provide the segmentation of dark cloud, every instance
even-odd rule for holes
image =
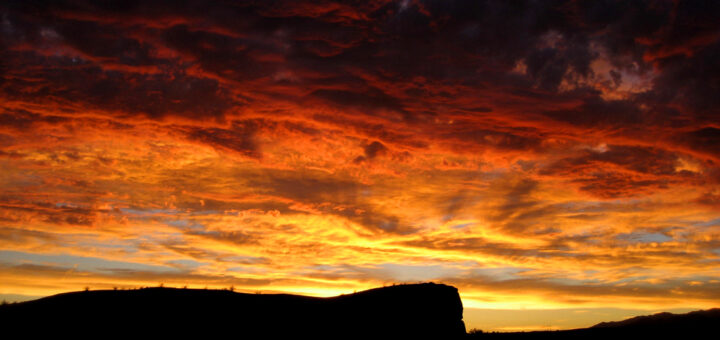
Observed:
[[[580,185],[580,189],[602,198],[610,198],[634,196],[669,187],[675,181],[689,181],[693,179],[694,175],[690,173],[679,173],[676,169],[678,165],[678,154],[657,148],[620,145],[605,145],[601,150],[595,149],[587,149],[577,156],[559,160],[540,170],[540,174],[567,178]]]
[[[281,47],[273,46],[272,41],[265,40],[249,41],[241,38],[199,30],[192,30],[186,25],[176,25],[164,32],[164,40],[170,47],[183,54],[185,58],[190,58],[190,61],[197,62],[204,70],[221,77],[236,80],[250,80],[265,76],[271,75],[275,69],[272,65],[276,63],[262,59],[262,54],[278,54]]]
[[[531,152],[541,148],[540,144],[542,139],[538,134],[533,131],[518,129],[510,132],[502,131],[489,130],[474,124],[462,124],[465,122],[459,121],[457,127],[447,128],[448,131],[440,136],[444,140],[454,140],[458,149],[465,148],[476,148],[483,149],[487,148],[505,151],[520,151]]]
[[[720,74],[720,67],[713,61],[720,57],[720,41],[715,40],[712,45],[704,47],[692,55],[677,55],[666,58],[660,61],[662,71],[654,81],[653,95],[652,99],[660,103],[680,105],[700,119],[710,121],[719,114],[720,99],[715,95],[720,89],[720,82],[715,75]],[[720,40],[720,34],[715,38]]]
[[[371,160],[380,155],[386,154],[388,152],[388,148],[384,145],[377,141],[368,144],[364,146],[364,156],[358,156],[354,161],[355,163],[359,163],[366,160]]]
[[[706,127],[697,130],[683,133],[676,135],[676,140],[694,150],[709,154],[716,157],[720,156],[720,129],[712,127]]]
[[[180,116],[200,126],[183,128],[188,139],[251,158],[262,159],[262,149],[255,137],[259,130],[293,115],[306,115],[303,119],[371,140],[357,161],[370,160],[388,151],[386,144],[418,151],[435,142],[449,147],[453,152],[467,154],[488,150],[541,153],[554,151],[544,147],[546,141],[561,139],[580,140],[590,133],[598,138],[624,138],[628,146],[611,145],[607,153],[590,153],[563,159],[541,171],[566,176],[583,190],[604,197],[620,197],[662,188],[673,181],[675,152],[634,147],[631,142],[651,138],[715,156],[718,81],[718,5],[708,2],[630,2],[614,0],[595,2],[555,1],[449,1],[291,2],[279,1],[224,4],[189,1],[178,4],[164,1],[87,3],[79,1],[28,1],[3,4],[0,97],[25,108],[0,113],[2,127],[27,130],[42,120],[51,125],[66,123],[43,112],[54,111],[65,117],[92,110],[129,123],[141,116],[157,120]],[[604,93],[643,80],[650,86],[615,98]],[[638,174],[629,177],[613,169],[590,173],[590,167],[609,164]],[[265,116],[261,124],[256,120],[232,120],[247,113]],[[557,121],[575,127],[571,132],[556,127]],[[600,72],[607,77],[608,90],[599,85]],[[312,108],[297,114],[299,104]],[[596,69],[595,61],[604,62],[604,68]],[[206,121],[224,126],[207,127]],[[538,124],[538,117],[551,121]]]
[[[5,75],[5,81],[0,85],[3,95],[7,100],[36,102],[52,106],[73,102],[76,106],[84,103],[88,109],[104,110],[121,117],[143,115],[153,118],[159,118],[178,115],[196,119],[220,119],[231,106],[237,105],[233,99],[227,97],[226,91],[220,87],[217,80],[183,75],[182,73],[147,74],[127,72],[116,70],[104,70],[98,66],[82,62],[77,66],[71,57],[47,58],[24,54],[12,56],[12,62],[45,65],[55,63],[54,67],[35,69],[14,70]]]
[[[430,84],[471,86],[482,93],[494,85],[507,86],[507,93],[532,95],[534,88],[541,88],[545,97],[559,91],[562,81],[578,87],[595,75],[591,65],[597,58],[607,58],[614,69],[607,70],[616,86],[623,82],[621,71],[634,70],[636,75],[651,72],[654,63],[661,66],[653,87],[638,100],[604,100],[590,90],[569,94],[584,103],[575,108],[544,111],[551,118],[583,126],[640,124],[654,118],[640,110],[640,104],[650,106],[656,112],[671,101],[695,110],[696,119],[706,120],[712,117],[697,110],[716,107],[713,62],[717,48],[712,39],[717,23],[712,18],[718,6],[705,3],[638,2],[608,1],[589,3],[562,1],[531,2],[473,1],[418,1],[404,6],[397,2],[325,2],[321,4],[304,2],[246,2],[233,5],[214,4],[192,1],[170,6],[164,1],[90,4],[79,1],[62,1],[53,3],[35,2],[3,5],[4,43],[11,45],[2,53],[6,72],[2,95],[13,99],[52,98],[60,102],[85,102],[98,109],[159,117],[178,115],[195,119],[221,119],[230,109],[286,96],[289,87],[318,103],[413,124],[424,121],[422,110],[409,109],[416,105],[436,115],[438,111],[416,101],[431,100],[400,88],[421,76]],[[520,61],[526,65],[525,75],[509,76]],[[516,141],[499,142],[500,147],[524,143]],[[284,80],[283,91],[270,85]],[[508,83],[500,79],[528,78]],[[222,78],[236,83],[218,82]]]
[[[396,99],[377,89],[371,88],[364,92],[357,92],[342,90],[321,89],[313,92],[310,96],[322,99],[332,104],[345,108],[360,110],[365,113],[371,115],[387,115],[387,112],[393,112],[401,114],[406,114],[401,103]]]
[[[696,199],[697,202],[703,205],[709,206],[712,207],[720,207],[720,195],[712,193],[713,192],[706,192]]]
[[[261,158],[262,154],[255,138],[256,131],[261,128],[260,122],[249,120],[247,121],[239,121],[233,122],[231,129],[209,128],[196,128],[189,131],[187,135],[190,140],[197,141],[214,147],[221,150],[227,150],[251,158]]]
[[[393,129],[390,125],[371,121],[360,120],[337,115],[331,115],[317,114],[312,117],[313,119],[324,123],[333,124],[359,134],[378,139],[390,143],[402,145],[408,148],[415,149],[423,149],[427,148],[428,144],[427,138],[405,131]]]
[[[5,129],[9,129],[22,132],[28,132],[37,127],[43,124],[50,124],[50,125],[68,122],[71,120],[65,117],[48,115],[42,115],[34,113],[21,109],[9,109],[0,113],[0,128]]]
[[[563,80],[573,80],[573,78],[586,78],[593,74],[589,64],[599,55],[590,51],[587,41],[578,41],[574,42],[569,42],[561,48],[551,47],[547,47],[531,51],[527,56],[525,60],[527,67],[527,72],[534,80],[536,85],[543,89],[551,91],[556,91]]]
[[[333,202],[340,204],[351,204],[357,201],[362,189],[368,190],[367,186],[350,180],[328,177],[322,173],[309,171],[305,172],[297,172],[291,171],[275,170],[246,175],[251,186],[257,188],[262,188],[267,191],[262,193],[291,199],[300,202],[314,203]]]
[[[41,38],[59,40],[56,42],[79,52],[83,56],[106,63],[115,63],[134,66],[162,65],[168,62],[153,57],[155,47],[150,44],[125,36],[121,28],[116,27],[97,22],[74,20],[54,20],[52,27],[40,32]]]
[[[381,154],[387,151],[387,149],[382,143],[375,141],[364,147],[365,156],[369,159],[372,159]]]
[[[631,197],[649,193],[662,189],[668,189],[668,180],[655,180],[639,178],[622,173],[602,171],[591,173],[588,177],[571,180],[579,185],[579,189],[601,198],[609,199],[625,197]]]
[[[560,110],[544,112],[543,114],[555,120],[581,126],[593,128],[597,128],[618,127],[623,128],[646,123],[645,115],[634,102],[627,100],[605,100],[597,96],[593,96],[584,100],[582,104],[572,109]]]
[[[577,172],[581,173],[589,171],[594,171],[603,168],[603,164],[617,166],[640,173],[655,175],[671,175],[676,172],[677,158],[676,154],[662,149],[647,147],[643,147],[623,145],[604,145],[600,150],[596,149],[588,149],[584,151],[578,156],[562,159],[546,167],[540,173],[552,175],[566,175],[571,176],[573,172]]]

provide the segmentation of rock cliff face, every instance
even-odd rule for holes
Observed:
[[[216,290],[157,288],[123,291],[97,291],[66,293],[37,300],[0,307],[0,319],[6,330],[15,329],[56,335],[65,334],[83,337],[110,335],[117,337],[150,335],[167,337],[176,336],[185,338],[195,335],[212,338],[219,337],[245,338],[249,339],[295,337],[352,339],[359,338],[377,339],[388,338],[428,338],[447,339],[465,336],[465,328],[462,318],[463,307],[456,288],[440,284],[426,283],[378,288],[353,294],[327,298],[318,298],[281,294],[247,294]]]
[[[463,314],[463,307],[457,289],[451,286],[428,283],[429,284],[405,285],[379,288],[351,295],[337,297],[330,300],[333,305],[330,309],[346,311],[351,317],[347,326],[357,322],[378,326],[379,333],[383,333],[383,329],[394,330],[399,334],[412,335],[436,335],[440,336],[465,335],[465,327],[462,320]],[[338,319],[338,324],[345,323]]]

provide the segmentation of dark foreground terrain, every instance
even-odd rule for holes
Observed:
[[[425,284],[402,285],[373,289],[353,294],[327,298],[319,298],[282,294],[246,294],[223,290],[212,290],[157,288],[72,292],[0,307],[0,324],[5,334],[18,334],[31,338],[42,336],[81,338],[146,338],[150,337],[169,338],[173,337],[207,339],[270,339],[321,338],[346,339],[423,338],[446,339],[465,337],[465,327],[462,319],[463,307],[456,287],[426,282]]]
[[[677,315],[666,313],[637,317],[617,322],[604,322],[589,328],[569,330],[508,333],[482,333],[466,334],[462,317],[463,307],[456,288],[441,284],[425,283],[377,288],[353,294],[327,298],[320,298],[283,294],[253,294],[237,293],[227,290],[211,290],[164,288],[149,288],[133,290],[104,290],[66,293],[31,301],[0,306],[0,326],[4,334],[20,334],[23,338],[52,337],[94,339],[134,338],[253,339],[479,339],[629,339],[715,339],[720,321],[720,308]]]
[[[516,332],[512,333],[479,333],[467,335],[473,339],[495,339],[500,340],[523,339],[529,340],[542,339],[606,339],[610,340],[627,339],[646,339],[650,340],[669,339],[717,339],[719,335],[717,330],[720,325],[720,309],[711,309],[703,311],[697,311],[684,314],[661,313],[647,316],[640,316],[617,322],[604,322],[589,328],[559,331]]]

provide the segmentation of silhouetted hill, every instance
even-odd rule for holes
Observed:
[[[142,337],[155,336],[168,337],[179,336],[184,338],[200,336],[204,339],[224,338],[247,339],[259,339],[299,337],[320,338],[430,338],[445,339],[465,336],[465,328],[462,318],[463,307],[456,287],[439,284],[426,283],[378,288],[353,294],[322,298],[283,294],[247,294],[221,290],[158,288],[72,292],[0,307],[0,322],[5,333],[18,330],[31,335],[68,335],[74,337]]]
[[[720,308],[701,311],[696,311],[684,314],[660,313],[647,316],[640,316],[616,322],[603,322],[588,328],[559,331],[548,331],[501,333],[490,333],[474,334],[469,337],[476,338],[511,339],[610,339],[614,340],[621,339],[694,339],[715,338],[720,321]]]
[[[720,307],[715,309],[695,311],[684,314],[676,314],[664,312],[646,316],[639,316],[621,321],[613,322],[602,322],[590,328],[645,328],[643,327],[660,328],[678,327],[687,328],[695,328],[713,324],[717,325],[720,320]]]

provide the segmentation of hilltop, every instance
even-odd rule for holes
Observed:
[[[194,334],[214,337],[255,338],[308,336],[312,338],[389,338],[393,337],[414,338],[452,338],[465,336],[465,327],[462,319],[463,307],[456,288],[441,284],[426,283],[384,287],[336,297],[322,298],[285,294],[254,294],[238,293],[227,290],[180,289],[172,288],[149,288],[134,290],[105,290],[64,293],[36,300],[3,306],[0,310],[0,315],[5,331],[16,330],[38,333],[87,337],[93,336],[138,336],[153,335],[165,337],[179,336],[184,337]]]

